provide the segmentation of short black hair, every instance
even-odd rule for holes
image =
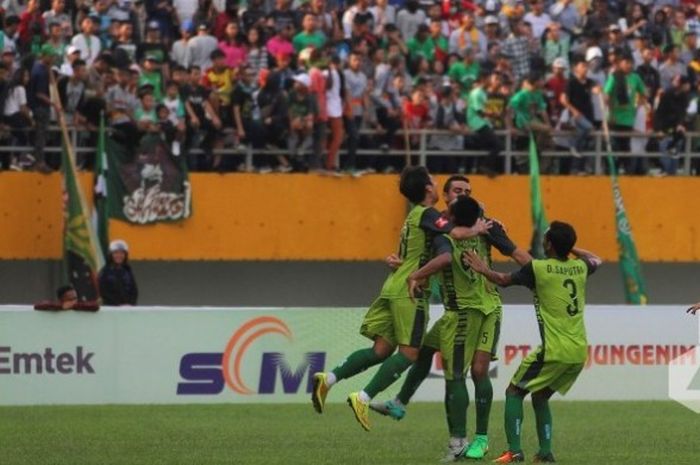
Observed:
[[[466,196],[460,196],[452,202],[449,207],[450,212],[454,218],[454,224],[457,226],[462,226],[469,227],[473,226],[481,215],[481,208],[478,202],[473,198]]]
[[[223,58],[227,55],[224,54],[224,52],[217,48],[210,53],[210,59],[213,60],[221,58]]]
[[[444,193],[448,193],[451,187],[451,183],[461,181],[463,182],[470,183],[469,179],[465,176],[461,175],[451,175],[447,180],[444,185],[443,190]]]
[[[426,168],[421,166],[408,166],[401,172],[400,185],[399,190],[411,203],[418,204],[424,201],[426,194],[426,187],[432,183],[430,176]]]
[[[577,241],[577,236],[575,230],[570,224],[558,221],[554,221],[550,225],[546,233],[545,238],[550,241],[558,258],[566,259]]]
[[[56,291],[56,295],[59,300],[61,300],[66,293],[70,291],[74,291],[76,289],[71,285],[66,285],[59,287]]]
[[[72,67],[73,69],[77,68],[81,66],[86,66],[86,61],[79,58],[80,59],[77,59],[73,62]]]

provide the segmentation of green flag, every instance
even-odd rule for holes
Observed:
[[[107,173],[108,209],[110,217],[133,223],[144,224],[167,221],[178,221],[188,218],[191,214],[191,188],[189,180],[186,161],[183,156],[175,155],[160,133],[147,133],[139,141],[130,147],[120,143],[113,138],[107,137],[105,143],[108,164],[110,168]]]
[[[99,128],[97,149],[96,153],[94,190],[93,195],[94,200],[93,217],[93,223],[98,239],[100,250],[102,256],[107,253],[109,244],[108,221],[109,217],[107,195],[107,163],[106,148],[105,144],[106,140],[104,114],[101,114]]]
[[[90,221],[87,207],[80,183],[77,178],[75,163],[69,141],[64,130],[62,161],[64,212],[64,269],[66,273],[66,277],[76,290],[80,300],[85,301],[97,300],[99,296],[99,290],[97,280],[97,274],[103,263],[103,259],[98,250],[98,243]]]
[[[543,244],[545,232],[549,225],[544,208],[541,190],[539,163],[537,146],[534,137],[531,132],[529,139],[529,155],[530,177],[531,210],[532,214],[533,232],[530,251],[531,255],[536,258],[544,258],[544,248]]]
[[[646,305],[647,301],[646,285],[642,275],[641,266],[638,256],[636,246],[632,235],[631,226],[627,216],[619,183],[613,157],[608,152],[607,159],[611,179],[615,209],[615,218],[619,256],[619,265],[623,278],[625,290],[625,297],[628,304]]]

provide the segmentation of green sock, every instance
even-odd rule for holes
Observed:
[[[364,389],[364,391],[370,398],[374,398],[377,394],[385,390],[399,378],[403,372],[411,366],[412,362],[404,355],[400,351],[393,355],[384,361],[377,372]]]
[[[469,403],[469,398],[465,380],[463,379],[446,381],[445,403],[446,415],[450,437],[466,438],[466,424],[467,410]]]
[[[535,414],[540,449],[538,454],[543,455],[551,454],[552,446],[552,416],[548,400],[539,399],[536,397],[532,397],[532,404]]]
[[[411,398],[415,393],[418,388],[429,373],[435,351],[434,349],[428,348],[421,348],[416,362],[412,365],[402,386],[400,391],[397,396],[398,400],[404,405],[408,404]]]
[[[338,381],[349,378],[381,362],[382,360],[374,351],[372,348],[365,348],[357,351],[349,355],[342,363],[332,370],[332,373],[336,376],[336,380]]]
[[[521,452],[521,447],[520,440],[523,417],[523,398],[519,396],[506,393],[505,414],[505,429],[510,452]]]
[[[487,435],[491,405],[492,405],[493,395],[493,390],[491,381],[488,375],[483,378],[478,380],[474,380],[475,390],[476,422],[476,434],[481,435]]]

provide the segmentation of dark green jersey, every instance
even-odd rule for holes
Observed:
[[[416,205],[411,209],[404,222],[401,232],[398,256],[404,261],[398,269],[391,272],[383,285],[380,296],[388,298],[409,297],[407,279],[410,275],[428,262],[430,258],[435,237],[442,234],[449,234],[454,226],[435,209],[431,207]]]
[[[580,259],[561,260],[553,258],[541,260],[535,260],[511,275],[513,284],[525,285],[534,291],[534,299],[541,339],[541,353],[544,361],[556,361],[568,363],[584,363],[587,357],[587,341],[584,320],[584,312],[587,276],[596,270],[597,264]]]
[[[483,275],[476,273],[470,268],[463,265],[462,255],[466,250],[474,251],[490,265],[491,261],[491,246],[495,247],[506,256],[511,256],[516,247],[499,224],[494,224],[487,235],[482,235],[464,240],[455,240],[448,236],[444,235],[435,240],[435,256],[449,252],[453,258],[451,264],[440,273],[441,293],[445,309],[449,311],[456,311],[470,309],[478,310],[487,315],[501,307],[501,301],[500,294],[496,286],[489,282]]]

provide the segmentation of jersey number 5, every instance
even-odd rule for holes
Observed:
[[[579,313],[578,303],[577,288],[576,283],[572,279],[568,279],[563,282],[563,286],[569,291],[569,295],[572,299],[572,303],[567,305],[567,313],[572,317]]]

